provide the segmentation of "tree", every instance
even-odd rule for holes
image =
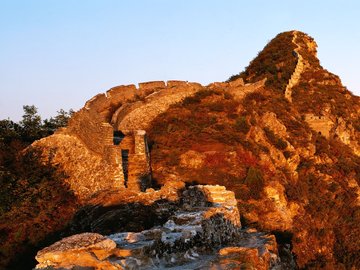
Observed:
[[[8,143],[14,139],[19,139],[20,137],[20,125],[14,122],[9,119],[3,119],[5,120],[0,120],[0,143]]]
[[[19,122],[19,123],[21,127],[21,135],[24,141],[32,142],[33,141],[40,138],[41,136],[41,129],[42,125],[41,118],[38,114],[37,108],[33,105],[25,105],[23,106],[24,114],[22,117],[22,121]]]
[[[47,136],[53,134],[58,128],[66,126],[68,122],[72,115],[73,115],[74,111],[71,109],[70,108],[69,112],[64,111],[66,110],[60,109],[55,117],[51,117],[50,119],[45,119],[43,122],[43,127],[42,125],[43,132],[43,136]]]

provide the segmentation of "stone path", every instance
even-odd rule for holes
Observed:
[[[300,47],[301,46],[296,43],[297,35],[298,31],[294,31],[293,40],[292,38],[292,43],[296,45],[297,48],[294,51],[296,52],[298,59],[297,64],[293,73],[286,88],[285,93],[285,98],[290,102],[292,102],[292,88],[299,83],[300,78],[302,73],[304,69],[304,61],[299,51]]]

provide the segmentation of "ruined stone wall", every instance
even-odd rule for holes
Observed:
[[[229,83],[229,89],[228,91],[232,94],[233,94],[236,99],[240,99],[244,98],[247,94],[254,92],[260,89],[265,86],[266,78],[264,78],[264,79],[254,83],[250,84],[245,84],[241,83],[243,79],[239,79],[235,81]]]
[[[242,78],[236,79],[238,80],[227,82],[216,82],[212,83],[207,86],[208,89],[221,90],[227,91],[228,92],[232,94],[236,99],[240,99],[244,98],[247,94],[258,90],[265,86],[265,81],[266,83],[267,77],[262,80],[252,83],[245,84]]]
[[[144,102],[140,101],[135,101],[137,102],[129,103],[125,104],[118,108],[114,114],[113,115],[111,120],[111,124],[115,127],[117,127],[119,123],[117,123],[133,110],[142,106]]]
[[[356,137],[356,132],[352,126],[347,125],[345,120],[341,117],[337,120],[335,131],[334,133],[336,134],[340,141],[349,146],[357,156],[360,156],[360,142]]]
[[[113,132],[112,126],[104,122],[102,117],[94,111],[90,110],[83,109],[78,112],[70,119],[68,127],[66,129],[62,129],[61,132],[67,134],[74,135],[80,139],[88,148],[90,150],[100,155],[103,155],[105,145],[112,144]]]
[[[151,186],[151,173],[149,160],[143,155],[137,154],[130,154],[129,157],[129,171],[128,175],[127,188],[129,189],[137,192],[144,191]]]
[[[164,112],[173,104],[181,101],[185,98],[192,95],[205,88],[198,84],[182,82],[180,81],[169,81],[166,90],[164,91],[155,92],[145,98],[145,100],[142,104],[135,103],[126,108],[126,113],[119,112],[116,118],[113,118],[113,122],[115,127],[120,130],[127,129],[140,129],[147,130],[152,120],[160,114]],[[233,94],[237,98],[243,98],[246,94],[257,90],[264,86],[265,80],[260,81],[253,84],[244,85],[243,79],[236,80],[238,81],[227,83],[215,83],[208,86],[209,89],[221,87],[224,91],[228,91]]]
[[[142,130],[134,131],[134,153],[129,156],[129,171],[127,187],[132,190],[137,191],[144,191],[151,186],[151,176],[150,157],[148,149],[146,136],[146,132]]]
[[[106,147],[105,145],[104,157],[104,161],[111,166],[112,166],[113,172],[113,178],[114,186],[118,188],[124,188],[125,186],[125,181],[124,177],[122,161],[121,150],[119,146],[113,145],[107,145]]]
[[[112,88],[105,93],[96,95],[85,104],[84,108],[75,114],[69,122],[68,127],[60,132],[64,133],[76,135],[80,139],[93,151],[101,155],[104,150],[104,141],[108,141],[112,134],[110,126],[102,123],[112,123],[116,124],[116,119],[122,119],[128,114],[137,106],[141,106],[143,101],[155,93],[162,93],[162,96],[171,95],[175,88],[180,88],[182,92],[188,89],[191,93],[195,85],[199,88],[198,84],[194,84],[178,81],[169,81],[168,86],[162,81],[139,83],[139,89],[134,85],[119,86]],[[137,128],[131,126],[126,130],[133,130]],[[177,103],[177,100],[172,101]]]
[[[170,264],[172,269],[244,269],[245,261],[246,265],[255,266],[257,270],[286,269],[279,264],[278,251],[275,236],[260,232],[254,229],[240,230],[240,220],[234,193],[226,190],[223,186],[202,186],[198,185],[187,188],[181,192],[180,187],[163,188],[158,191],[152,190],[145,193],[133,195],[128,198],[122,196],[128,204],[131,200],[135,204],[146,203],[149,210],[159,215],[164,211],[163,206],[168,204],[149,203],[161,200],[169,202],[173,200],[174,193],[177,200],[176,209],[171,210],[167,207],[167,213],[162,218],[165,222],[160,226],[155,226],[149,229],[137,232],[125,232],[115,225],[112,232],[117,232],[106,237],[98,234],[102,232],[101,228],[92,229],[95,233],[82,233],[65,238],[38,252],[36,258],[39,263],[35,269],[91,268],[96,269],[167,269]],[[113,204],[103,215],[92,214],[94,210],[98,213],[101,208],[87,209],[86,216],[97,217],[95,223],[100,225],[116,224],[115,219],[119,220],[132,209]],[[105,232],[109,234],[109,229]],[[132,215],[137,213],[128,213]]]
[[[135,151],[134,138],[130,134],[126,134],[126,137],[123,139],[119,145],[120,149],[129,150],[129,153],[134,153]]]
[[[120,86],[112,88],[104,94],[99,94],[86,102],[85,107],[75,114],[70,121],[68,127],[63,132],[75,135],[85,143],[89,149],[100,155],[103,153],[105,145],[112,144],[111,139],[113,135],[113,130],[146,130],[151,121],[161,113],[166,111],[170,105],[179,102],[185,98],[205,88],[197,83],[191,83],[184,81],[173,81],[166,82],[160,81],[139,83],[139,89],[134,85]],[[244,85],[243,79],[240,79],[233,82],[227,83],[221,83],[209,85],[210,90],[213,85],[223,84],[224,90],[228,90],[238,98],[244,97],[247,93],[255,91],[264,86],[265,80],[260,81],[256,83]],[[112,127],[107,124],[111,123]]]
[[[85,108],[88,110],[94,111],[102,116],[106,122],[108,122],[115,110],[120,106],[135,99],[138,91],[135,85],[128,85],[124,86],[119,86],[109,89],[105,94],[101,94],[97,95],[93,98],[87,102],[86,101]]]
[[[153,119],[160,114],[168,109],[170,105],[179,102],[185,98],[204,88],[198,84],[185,83],[184,84],[171,82],[170,87],[162,91],[155,92],[145,98],[144,102],[139,107],[139,104],[134,104],[129,110],[127,114],[118,115],[118,118],[114,121],[116,124],[116,128],[120,130],[126,130],[130,129],[141,130],[146,130]]]
[[[88,150],[99,158],[98,163],[112,171],[97,181],[104,181],[109,185],[119,187],[127,187],[136,191],[144,190],[150,186],[151,178],[150,157],[147,147],[145,131],[138,130],[146,130],[153,119],[161,113],[166,111],[170,106],[199,91],[206,88],[197,83],[190,83],[183,81],[169,81],[167,83],[158,81],[154,82],[140,83],[138,89],[133,85],[113,87],[104,94],[97,95],[87,102],[84,107],[72,117],[67,128],[61,130],[57,133],[74,136],[80,140]],[[234,91],[232,92],[242,98],[246,93],[260,89],[266,81],[261,81],[254,84],[245,85],[242,79],[229,83],[217,83],[218,88],[222,84],[224,90]],[[129,149],[128,164],[128,178],[125,180],[121,149]],[[126,135],[119,145],[114,146],[114,133],[117,129]],[[76,181],[71,173],[70,178]]]
[[[140,96],[143,97],[149,95],[155,91],[158,90],[165,89],[166,87],[166,86],[165,82],[161,81],[154,81],[152,82],[147,82],[139,83],[139,87],[138,91]]]
[[[292,102],[292,88],[296,85],[297,85],[303,72],[305,66],[303,57],[302,56],[299,51],[300,47],[301,46],[296,43],[297,35],[297,31],[295,31],[293,36],[292,43],[296,45],[296,47],[295,51],[298,58],[296,67],[286,87],[285,92],[285,98],[290,102]]]
[[[31,147],[40,147],[44,156],[52,155],[52,163],[60,172],[66,176],[65,180],[71,190],[80,201],[84,200],[95,193],[102,190],[119,188],[121,185],[121,179],[114,181],[121,169],[114,161],[118,160],[118,157],[111,156],[116,153],[109,152],[103,153],[105,156],[95,154],[79,139],[75,136],[64,134],[56,134],[34,142]]]
[[[306,114],[305,116],[305,120],[309,125],[312,129],[320,133],[325,137],[328,138],[330,137],[330,132],[334,125],[333,121],[328,117],[326,116],[318,116],[311,114]]]

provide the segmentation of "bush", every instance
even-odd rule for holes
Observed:
[[[243,117],[240,117],[236,119],[234,127],[236,131],[243,132],[241,133],[247,134],[250,129],[250,125],[247,122],[246,117],[242,116]]]
[[[249,167],[246,178],[245,177],[244,184],[245,184],[249,187],[250,191],[250,196],[255,199],[260,199],[261,197],[261,193],[263,190],[264,186],[264,182],[263,177],[260,170],[255,167],[251,166],[252,167]]]
[[[283,153],[286,159],[288,159],[293,156],[293,153],[289,151],[284,151]]]
[[[266,85],[271,88],[281,93],[285,88],[296,66],[297,60],[293,53],[295,46],[292,42],[292,32],[285,32],[278,35],[268,43],[262,51],[258,54],[256,58],[252,60],[246,70],[237,75],[231,76],[227,81],[232,81],[242,77],[245,82],[253,83],[267,77]],[[278,64],[282,62],[282,66]]]
[[[219,101],[220,102],[214,102],[209,104],[208,107],[211,111],[220,112],[224,111],[225,109],[224,103],[223,103]]]
[[[266,127],[264,129],[266,135],[269,140],[277,149],[281,150],[285,150],[287,147],[287,142],[282,139],[279,137],[275,135],[273,131]]]
[[[191,97],[186,97],[183,101],[182,103],[184,106],[193,104],[197,104],[201,102],[201,99],[199,97],[195,96],[189,96]]]

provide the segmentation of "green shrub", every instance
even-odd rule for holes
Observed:
[[[240,117],[236,119],[234,127],[236,131],[243,132],[241,133],[247,134],[250,129],[250,125],[247,122],[247,121],[246,117],[242,116],[243,117]]]
[[[293,153],[289,151],[284,151],[283,153],[286,159],[288,159],[293,156]]]
[[[201,102],[201,99],[199,97],[195,96],[189,96],[191,97],[186,97],[183,101],[182,103],[184,106],[193,104],[197,104]]]
[[[233,95],[227,92],[225,92],[224,95],[224,99],[228,100],[233,99]]]
[[[264,182],[262,174],[260,170],[255,167],[251,166],[250,166],[248,170],[246,178],[245,177],[244,184],[246,184],[249,188],[251,197],[255,199],[260,199],[261,197],[260,195],[263,190],[264,186]]]
[[[256,58],[252,60],[246,70],[237,75],[231,76],[227,81],[232,81],[242,77],[245,82],[253,83],[267,77],[266,85],[278,92],[282,92],[285,88],[296,66],[297,61],[297,57],[292,54],[296,46],[292,42],[293,32],[285,32],[278,35],[268,43],[262,51],[258,54]],[[282,62],[282,65],[277,65]]]
[[[287,142],[281,139],[282,138],[277,138],[277,140],[275,144],[275,147],[279,149],[279,150],[283,150],[287,148]]]
[[[219,101],[220,102],[214,102],[209,104],[208,107],[211,111],[220,112],[224,111],[225,109],[224,103],[223,103]]]
[[[276,135],[275,135],[273,131],[266,127],[264,129],[266,135],[269,140],[277,149],[281,150],[285,150],[287,147],[287,142],[282,139]]]

